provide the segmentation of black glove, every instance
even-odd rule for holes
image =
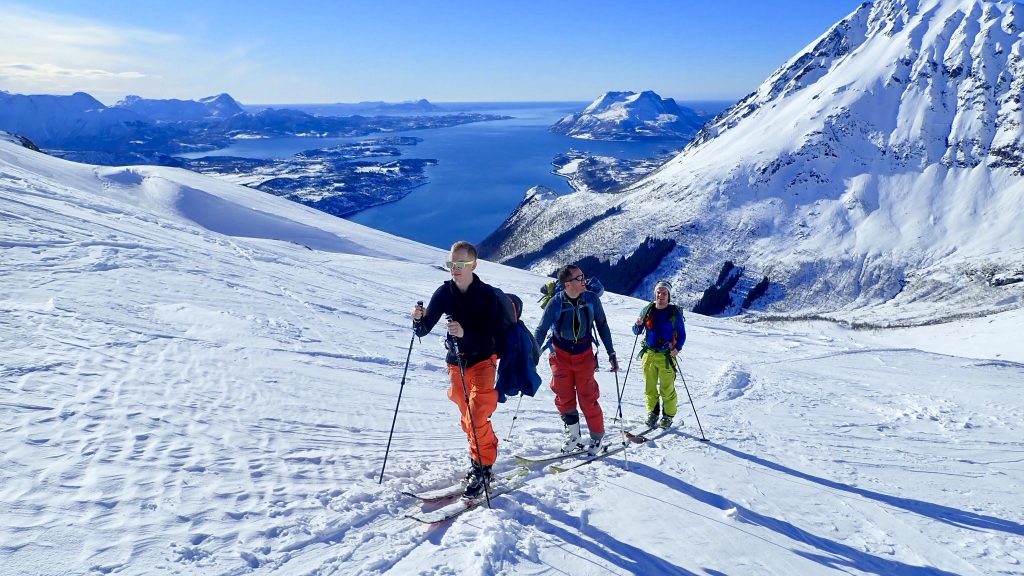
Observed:
[[[619,372],[619,366],[617,362],[616,355],[615,353],[611,353],[608,357],[610,365],[609,371],[614,372]]]

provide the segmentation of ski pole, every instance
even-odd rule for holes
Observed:
[[[624,425],[624,421],[621,417],[621,392],[619,395],[619,417],[618,421],[620,428],[621,440],[623,444],[627,449],[622,450],[625,469],[629,471],[628,454],[628,442],[629,442]],[[619,389],[618,371],[615,371],[616,386],[618,391]]]
[[[508,435],[505,440],[507,442],[510,440],[512,432],[514,428],[515,423],[518,416],[518,412],[521,406],[524,394],[520,394],[520,398],[513,416],[512,421]]]
[[[414,322],[414,327],[407,354],[407,357],[400,386],[400,389],[391,427],[383,464],[378,483],[381,485],[391,444],[399,407],[406,380],[407,372],[411,355],[411,351],[416,337],[415,325],[419,324],[418,320]],[[422,306],[424,302],[418,301],[416,306]]]
[[[478,437],[472,412],[470,396],[466,382],[462,359],[459,352],[456,338],[449,333],[448,340],[451,344],[458,363],[462,385],[466,400],[466,409],[470,420],[472,433],[477,455],[481,456]],[[485,480],[484,485],[486,500],[489,509],[491,506],[489,484]],[[451,323],[452,319],[450,315],[446,315],[447,321]],[[483,467],[482,460],[478,464]]]
[[[622,389],[618,395],[618,414],[617,416],[621,421],[622,417],[622,412],[621,408],[622,398],[624,394],[626,382],[628,381],[628,377],[632,360],[635,354],[635,350],[640,334],[637,333],[627,366],[627,370],[623,380]],[[618,380],[617,382],[617,392],[618,390]]]
[[[679,367],[678,362],[674,359],[672,359],[672,363],[677,372],[682,380],[685,389],[696,419],[701,435],[700,440],[706,442],[708,441],[704,433],[698,417],[697,412],[685,380]]]

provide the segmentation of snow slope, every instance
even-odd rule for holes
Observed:
[[[682,387],[682,429],[620,457],[561,476],[535,470],[522,490],[438,528],[423,528],[402,516],[416,507],[399,490],[437,485],[466,469],[466,445],[449,400],[439,331],[413,344],[406,385],[399,387],[411,339],[408,311],[446,278],[442,252],[352,224],[271,196],[174,168],[96,167],[59,161],[0,138],[0,574],[834,574],[1012,574],[1024,571],[1024,516],[1018,503],[1024,480],[1024,351],[1019,336],[1020,314],[998,314],[936,332],[859,332],[821,324],[757,324],[691,316],[682,359],[686,384],[709,442],[704,444]],[[523,401],[512,433],[515,400],[500,407],[493,420],[502,441],[498,469],[509,469],[511,453],[541,453],[560,442],[550,390]],[[644,302],[610,293],[603,297],[620,357],[627,360],[632,343],[628,327]],[[481,277],[530,301],[541,277],[482,261]],[[626,415],[642,414],[639,375],[634,361],[621,402]],[[398,394],[402,397],[384,481],[377,483]],[[600,373],[606,414],[615,407],[616,379]],[[534,326],[541,308],[528,304],[525,319]]]

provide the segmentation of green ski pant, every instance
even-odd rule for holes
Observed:
[[[677,414],[677,395],[674,384],[676,373],[671,363],[671,358],[668,352],[657,352],[649,350],[643,354],[642,364],[645,381],[645,392],[646,404],[648,412],[654,411],[659,403],[659,395],[662,402],[662,414],[673,417]]]

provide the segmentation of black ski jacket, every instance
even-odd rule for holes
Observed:
[[[443,315],[447,314],[460,323],[465,332],[463,337],[457,339],[458,349],[462,357],[462,367],[468,367],[488,359],[497,352],[497,343],[500,337],[511,325],[494,289],[480,280],[474,272],[472,282],[465,293],[460,292],[452,280],[445,281],[433,294],[427,307],[427,312],[414,327],[416,335],[421,337],[429,334]],[[450,364],[458,364],[459,360],[455,355],[449,339],[446,339],[447,354],[446,361]]]

